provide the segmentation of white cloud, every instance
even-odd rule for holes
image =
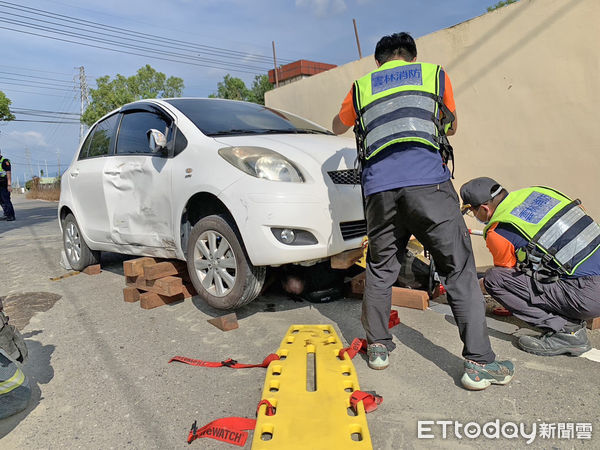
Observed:
[[[44,135],[38,132],[34,131],[27,131],[23,132],[15,131],[11,131],[4,135],[6,140],[13,144],[13,146],[23,146],[47,147],[48,145],[45,140]]]
[[[336,15],[342,13],[347,9],[345,0],[296,0],[296,7],[306,8],[312,10],[313,14],[318,17],[325,17],[329,15]]]

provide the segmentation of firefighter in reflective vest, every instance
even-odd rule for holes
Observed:
[[[447,163],[452,157],[447,137],[456,131],[456,112],[450,80],[441,66],[416,61],[417,51],[415,41],[406,33],[397,33],[380,39],[375,48],[376,69],[357,80],[343,102],[339,113],[333,118],[332,129],[335,134],[342,134],[354,126],[360,165],[369,243],[362,317],[368,344],[368,366],[374,369],[385,369],[389,364],[388,354],[396,347],[388,327],[391,305],[391,292],[400,270],[400,259],[412,234],[433,256],[438,274],[447,291],[447,296],[464,345],[465,369],[461,381],[466,388],[481,390],[492,384],[507,384],[515,373],[511,361],[497,361],[491,347],[485,320],[485,302],[478,285],[470,238],[460,210],[458,196],[450,180],[451,176]]]
[[[579,200],[572,200],[558,191],[545,187],[532,187],[508,193],[501,185],[491,178],[481,177],[472,180],[463,185],[460,192],[463,202],[463,209],[485,224],[484,235],[487,247],[493,255],[494,266],[485,273],[483,286],[489,294],[517,317],[545,331],[541,337],[521,336],[518,342],[521,349],[534,354],[548,356],[564,354],[579,355],[591,349],[585,326],[585,320],[600,316],[600,227],[582,208]]]

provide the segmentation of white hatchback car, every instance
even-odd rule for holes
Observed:
[[[362,237],[366,234],[360,188],[354,167],[356,153],[354,140],[337,136],[316,124],[286,112],[251,103],[217,99],[177,98],[134,102],[108,114],[92,126],[62,180],[59,213],[66,256],[72,267],[77,270],[98,262],[100,251],[186,260],[190,277],[200,297],[218,309],[236,308],[253,300],[261,291],[267,267],[293,263],[309,264],[360,246]]]

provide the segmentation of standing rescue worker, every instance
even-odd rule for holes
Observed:
[[[501,185],[491,178],[478,177],[461,186],[460,194],[463,200],[463,212],[470,212],[480,221],[486,224],[484,231],[487,246],[493,256],[494,266],[486,272],[483,284],[489,294],[517,317],[546,331],[541,337],[521,336],[517,344],[525,351],[544,356],[568,354],[577,356],[591,349],[583,320],[600,317],[600,227],[580,206],[579,200],[574,201],[555,190],[543,187],[532,187],[508,193]]]
[[[332,127],[335,134],[342,134],[353,126],[357,139],[369,243],[366,272],[366,284],[362,310],[362,321],[368,341],[368,365],[374,369],[385,369],[389,364],[388,353],[395,348],[388,326],[392,286],[398,277],[401,258],[411,235],[415,236],[432,255],[443,284],[464,345],[465,372],[461,380],[466,389],[483,390],[491,384],[507,384],[514,376],[514,365],[509,361],[496,361],[487,332],[484,299],[478,284],[469,234],[460,211],[458,196],[450,180],[451,176],[447,166],[449,145],[445,136],[454,134],[457,126],[455,107],[450,79],[439,65],[416,62],[417,50],[413,38],[406,33],[397,33],[380,39],[375,50],[376,69],[356,81],[343,102],[339,114],[334,117]]]
[[[1,155],[1,149],[0,152],[0,201],[4,214],[4,216],[0,218],[0,220],[15,221],[15,216],[14,209],[10,198],[12,190],[11,165],[9,160]]]

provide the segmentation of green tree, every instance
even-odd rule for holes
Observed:
[[[1,90],[0,92],[0,121],[10,121],[15,119],[15,116],[11,112],[9,107],[12,102],[6,96]]]
[[[487,11],[490,12],[513,3],[517,2],[519,0],[506,0],[504,1],[500,1],[494,5],[487,8]]]
[[[128,77],[118,74],[112,81],[108,75],[96,79],[97,89],[90,89],[91,102],[86,109],[82,117],[81,121],[89,126],[107,113],[125,104],[141,99],[163,97],[181,97],[184,86],[183,79],[176,77],[166,77],[165,73],[158,72],[148,64],[138,70],[135,75]]]
[[[217,83],[217,92],[208,96],[210,98],[217,98],[246,101],[247,100],[250,92],[243,81],[239,78],[226,74],[222,82]]]
[[[252,84],[249,95],[248,99],[249,101],[263,105],[265,104],[264,97],[266,92],[273,89],[273,85],[269,81],[268,75],[256,75]]]

